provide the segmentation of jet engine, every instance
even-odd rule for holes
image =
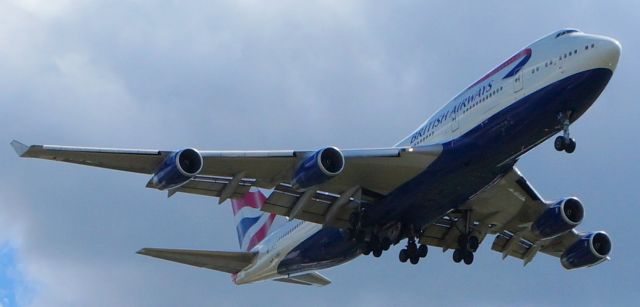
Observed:
[[[581,223],[584,216],[584,210],[580,201],[576,198],[570,197],[572,198],[566,198],[552,205],[547,209],[543,213],[534,223],[532,227],[533,234],[534,233],[542,238],[550,238],[566,232],[574,228]]]
[[[561,264],[568,270],[585,267],[589,267],[600,263],[607,259],[607,257],[611,250],[611,241],[609,236],[603,231],[597,231],[599,232],[590,233],[584,236],[568,248],[561,256]]]
[[[155,188],[161,190],[169,189],[177,187],[185,183],[189,180],[197,175],[201,171],[203,164],[203,159],[201,155],[196,149],[188,148],[176,152],[170,155],[162,164],[150,180],[146,187]]]
[[[327,147],[317,151],[305,159],[298,167],[294,174],[292,185],[294,189],[303,190],[313,186],[321,184],[340,174],[344,168],[345,162],[344,156],[338,148],[334,147]]]

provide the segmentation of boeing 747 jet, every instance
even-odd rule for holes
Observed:
[[[392,146],[372,149],[340,149],[330,146],[316,150],[202,151],[191,148],[175,150],[140,150],[38,145],[27,146],[15,140],[11,144],[20,157],[47,159],[151,175],[146,187],[173,193],[188,193],[214,197],[221,203],[231,199],[241,251],[232,252],[150,248],[140,249],[140,254],[230,273],[234,282],[240,284],[269,280],[308,285],[328,285],[330,281],[316,271],[347,262],[363,254],[378,257],[393,245],[403,244],[398,256],[400,262],[418,263],[434,247],[450,250],[453,261],[470,265],[480,244],[492,238],[491,248],[505,257],[520,258],[526,266],[539,252],[558,258],[565,269],[589,267],[605,261],[611,250],[611,239],[605,231],[582,232],[575,229],[584,218],[584,206],[576,196],[553,200],[545,200],[516,167],[518,160],[535,146],[556,135],[554,146],[557,151],[571,153],[577,149],[576,140],[570,136],[570,125],[580,118],[599,97],[615,71],[620,54],[620,44],[612,38],[584,33],[574,29],[563,29],[531,43],[463,90],[415,130]],[[277,216],[289,218],[279,227],[271,227]]]

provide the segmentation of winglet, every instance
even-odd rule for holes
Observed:
[[[30,147],[16,140],[13,140],[10,144],[18,155],[22,157],[26,153],[29,148]]]

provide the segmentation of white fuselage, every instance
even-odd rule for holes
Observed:
[[[395,145],[398,147],[411,147],[430,144],[442,143],[456,139],[492,116],[524,97],[550,84],[577,73],[597,68],[606,68],[614,70],[617,64],[620,47],[618,42],[606,37],[575,32],[566,34],[556,38],[554,34],[545,37],[527,46],[523,50],[531,49],[531,57],[518,73],[510,78],[502,79],[498,71],[492,76],[465,89],[440,109],[411,134]],[[501,69],[505,71],[518,64],[513,63]]]

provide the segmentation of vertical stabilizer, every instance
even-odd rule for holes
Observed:
[[[260,191],[250,191],[241,198],[231,200],[240,248],[244,251],[249,251],[266,237],[276,216],[275,214],[263,213],[260,209],[266,200],[265,195]]]

